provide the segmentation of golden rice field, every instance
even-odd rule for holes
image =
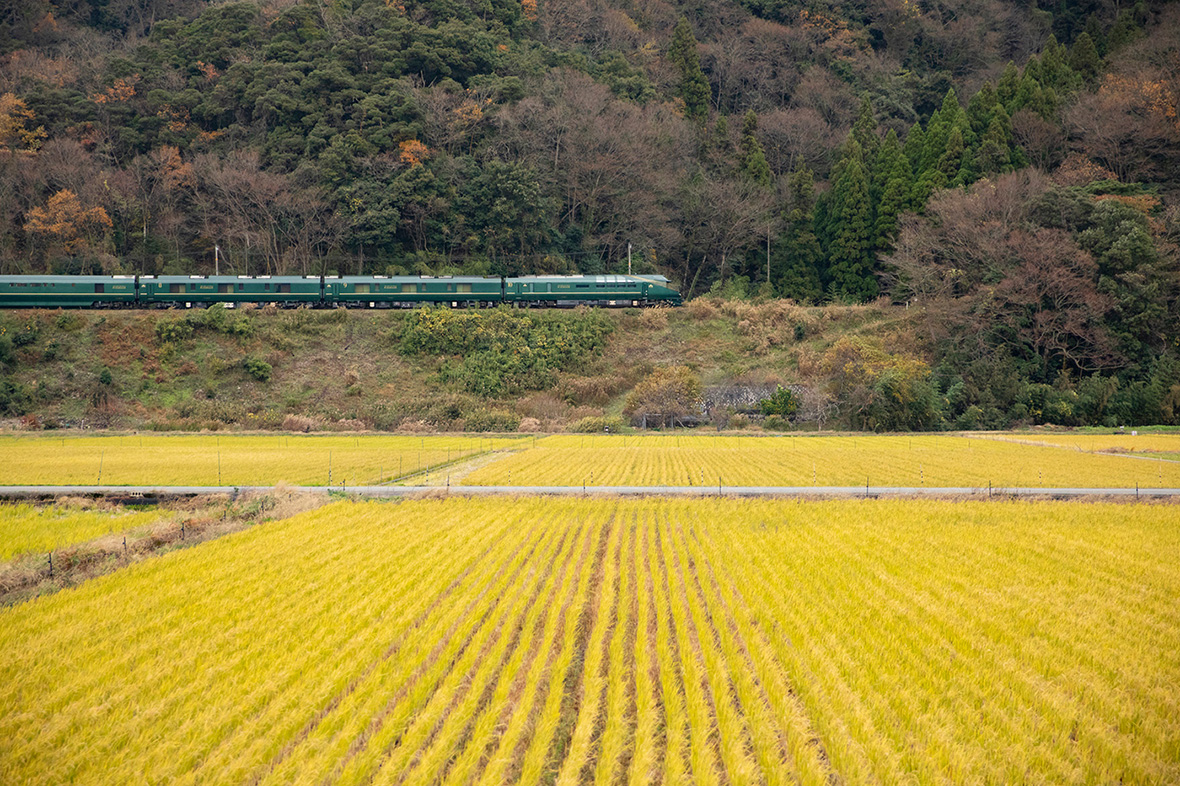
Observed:
[[[40,507],[27,504],[0,504],[0,561],[9,560],[22,554],[47,552],[84,542],[108,534],[126,531],[156,523],[162,516],[157,512],[135,512],[85,509],[65,506]]]
[[[1121,455],[1091,454],[1053,446],[959,436],[817,436],[747,437],[725,436],[582,436],[548,436],[531,447],[474,471],[462,480],[467,485],[565,486],[718,486],[816,486],[989,487],[1125,488],[1180,487],[1180,462],[1152,460]]]
[[[300,485],[365,485],[379,483],[468,456],[519,442],[510,438],[387,436],[251,435],[138,435],[87,437],[57,437],[42,435],[0,436],[0,485],[272,485],[283,482]]]
[[[1048,434],[1002,433],[977,436],[1034,444],[1049,445],[1089,452],[1118,452],[1180,455],[1180,433],[1133,433],[1128,431],[1120,434]]]
[[[1174,506],[1020,502],[485,499],[452,499],[385,503],[342,502],[151,560],[0,613],[0,781],[7,783],[512,783],[743,784],[1180,783],[1180,531]]]

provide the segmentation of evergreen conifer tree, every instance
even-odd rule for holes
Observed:
[[[896,233],[898,215],[908,208],[912,185],[912,174],[908,160],[901,146],[895,131],[891,129],[881,146],[874,171],[873,184],[873,196],[875,208],[873,249],[884,251],[890,249]]]
[[[831,224],[832,232],[828,266],[829,282],[828,291],[834,298],[854,302],[861,302],[874,298],[878,292],[878,285],[873,272],[873,242],[872,209],[869,193],[869,181],[860,144],[853,139],[847,145],[839,176],[833,187]]]
[[[1105,28],[1101,20],[1096,13],[1092,13],[1088,16],[1084,32],[1089,37],[1096,50],[1099,57],[1105,56],[1106,46],[1106,39]],[[1077,42],[1075,39],[1075,47]]]
[[[1000,104],[997,92],[989,80],[983,85],[969,101],[967,109],[967,118],[971,129],[976,136],[982,137],[988,129],[997,108]]]
[[[776,287],[783,296],[802,302],[818,302],[823,296],[820,269],[822,258],[821,248],[814,229],[814,192],[813,175],[809,169],[803,168],[792,173],[789,180],[784,232],[776,251]]]
[[[1090,82],[1098,76],[1102,66],[1097,47],[1088,32],[1083,32],[1078,36],[1070,52],[1069,63],[1072,70],[1077,73],[1080,78]]]
[[[998,107],[989,127],[982,140],[977,155],[977,164],[981,175],[992,175],[1009,171],[1013,168],[1012,134],[1010,122],[1002,107]]]
[[[742,134],[739,157],[739,169],[743,176],[753,182],[765,187],[769,187],[771,183],[771,171],[763,149],[756,136],[757,114],[751,109],[746,114],[743,120]]]
[[[1106,55],[1109,55],[1137,38],[1141,32],[1135,20],[1131,10],[1123,10],[1118,16],[1106,39]]]
[[[859,110],[858,116],[852,128],[852,137],[860,146],[866,161],[874,160],[880,140],[877,135],[877,123],[870,97],[866,94],[862,99]]]
[[[1010,60],[1001,75],[996,87],[997,97],[1011,115],[1013,111],[1012,104],[1020,84],[1020,72]]]
[[[1041,81],[1043,86],[1051,87],[1057,90],[1068,89],[1072,80],[1073,75],[1067,61],[1068,54],[1064,47],[1059,44],[1055,36],[1051,33],[1042,50],[1041,57]]]
[[[684,100],[686,116],[693,119],[702,120],[709,114],[710,88],[701,68],[696,40],[687,18],[682,16],[676,26],[668,53],[669,58],[681,73],[680,97]]]

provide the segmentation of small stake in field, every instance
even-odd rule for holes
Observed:
[[[105,449],[100,454],[100,463],[99,467],[97,485],[101,485],[102,473],[103,462],[105,455]]]

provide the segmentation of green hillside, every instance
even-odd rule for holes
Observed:
[[[385,430],[534,431],[621,428],[635,411],[672,412],[634,401],[677,368],[692,388],[680,414],[695,422],[731,428],[833,428],[883,430],[990,428],[1031,424],[1092,425],[1176,423],[1180,414],[1180,389],[1160,380],[1125,385],[1101,374],[1056,387],[1021,378],[1012,366],[994,366],[987,378],[966,378],[932,359],[925,334],[929,313],[884,305],[804,307],[785,301],[750,302],[701,298],[680,309],[543,311],[422,309],[409,312],[268,309],[114,312],[29,311],[0,314],[0,416],[10,428]],[[792,392],[786,411],[760,407],[780,385]]]
[[[0,274],[31,273],[434,274],[661,272],[688,297],[764,304],[786,298],[806,309],[864,305],[884,323],[908,326],[904,352],[926,364],[929,405],[912,420],[871,414],[868,404],[841,411],[849,424],[880,428],[927,421],[987,426],[1018,422],[1168,422],[1180,397],[1180,92],[1173,74],[1180,47],[1180,5],[1164,3],[834,0],[796,5],[762,0],[549,2],[528,0],[356,0],[210,3],[203,0],[31,0],[0,13]],[[6,417],[39,410],[38,386],[73,390],[49,359],[29,367],[30,345],[12,321],[10,337],[0,340]],[[298,325],[285,332],[266,323],[251,337],[220,336],[230,369],[240,367],[239,350],[285,374],[284,346],[306,346]],[[420,419],[454,424],[518,401],[515,394],[461,383],[444,367],[431,371],[446,395],[482,397]],[[204,398],[179,413],[180,388],[148,397],[119,388],[130,417],[217,419]],[[635,366],[609,353],[627,329],[618,327],[595,362],[619,383],[593,403],[562,394],[570,407],[617,408]],[[549,390],[584,361],[564,358],[556,366],[519,371],[532,390]],[[353,419],[355,398],[331,395],[322,406],[325,419]],[[776,366],[748,359],[767,379],[793,381],[794,358]],[[723,382],[728,361],[700,356],[705,385]],[[303,411],[311,394],[288,390],[282,411]],[[892,346],[890,333],[866,331],[877,346]],[[909,395],[881,390],[873,401],[894,401]],[[145,354],[156,338],[145,316]],[[467,355],[463,346],[437,347],[443,354]],[[803,364],[801,379],[824,376]],[[797,341],[790,325],[778,344]],[[740,342],[720,352],[747,353]]]

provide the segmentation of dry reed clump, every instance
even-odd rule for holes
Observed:
[[[431,433],[437,431],[437,427],[424,419],[408,418],[403,418],[394,431],[400,433]]]
[[[758,304],[735,302],[727,305],[728,315],[737,321],[737,328],[741,334],[751,340],[756,351],[765,351],[772,347],[796,342],[803,334],[812,332],[819,323],[819,319],[810,310],[796,305],[793,301],[784,299]]]
[[[635,373],[638,367],[620,369],[617,373],[599,376],[561,376],[557,389],[561,396],[572,405],[601,407],[607,405],[612,399],[631,388],[637,380]]]
[[[708,320],[717,317],[719,312],[718,306],[722,301],[710,298],[698,298],[688,302],[684,307],[686,312],[693,320],[700,321]]]
[[[517,430],[524,433],[531,433],[540,432],[542,429],[541,421],[536,418],[528,417],[521,418],[521,420]]]
[[[648,309],[641,312],[638,320],[641,327],[649,331],[666,329],[668,324],[668,312],[663,309]]]
[[[551,392],[539,392],[519,399],[514,408],[517,413],[526,419],[534,419],[541,422],[563,419],[568,416],[570,405],[559,396]]]
[[[289,414],[284,419],[282,423],[282,429],[288,431],[302,432],[304,433],[319,430],[322,425],[317,419],[301,415]]]
[[[347,431],[351,432],[358,431],[366,431],[369,427],[364,421],[357,419],[338,419],[332,426],[332,431]]]

